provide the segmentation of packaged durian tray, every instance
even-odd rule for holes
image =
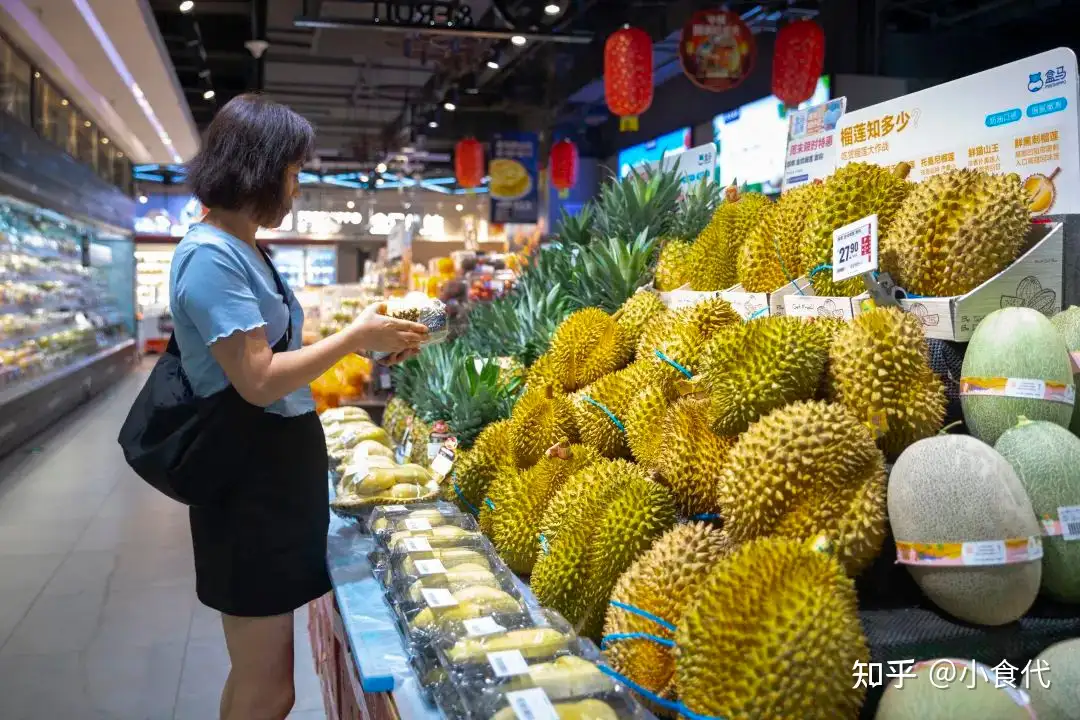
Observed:
[[[557,699],[550,697],[544,687],[530,687],[508,690],[495,690],[483,695],[470,705],[467,717],[483,720],[526,720],[546,718],[558,718],[562,720],[646,720],[654,717],[649,712],[632,698],[629,691],[617,685],[607,691],[590,693],[584,692]]]
[[[460,688],[460,679],[452,676],[443,665],[436,650],[437,646],[452,646],[461,641],[507,632],[554,626],[564,630],[565,623],[556,612],[537,607],[530,607],[521,611],[511,612],[494,612],[476,617],[444,616],[418,640],[409,643],[410,661],[421,683],[422,690],[428,702],[446,706],[460,707],[462,700],[458,695]]]
[[[405,540],[413,539],[407,545],[418,550],[453,545],[459,540],[474,537],[479,532],[475,519],[452,504],[443,501],[419,506],[379,506],[374,509],[370,517],[368,525],[381,550],[388,551],[404,547]]]
[[[445,304],[422,293],[413,292],[402,298],[393,298],[387,301],[386,314],[390,317],[423,324],[428,328],[428,334],[422,346],[444,342],[449,336],[448,318]],[[371,352],[366,355],[377,362],[389,357],[389,353],[380,352]]]
[[[445,575],[448,571],[460,566],[478,566],[490,571],[506,569],[504,565],[488,539],[478,532],[462,530],[463,535],[452,542],[447,539],[442,546],[436,547],[417,541],[401,542],[392,550],[374,549],[369,556],[374,574],[386,590],[397,592],[412,585],[415,581]]]
[[[372,441],[384,446],[392,451],[392,442],[386,431],[369,419],[355,419],[357,420],[332,423],[324,423],[323,428],[328,454],[333,461],[330,467],[335,467],[351,455],[354,448],[364,441]]]
[[[389,504],[401,506],[433,502],[438,496],[439,487],[437,480],[430,470],[418,465],[399,465],[392,459],[376,456],[365,459],[360,465],[347,467],[344,473],[337,478],[335,496],[330,505],[338,513],[362,519],[376,507]]]
[[[394,460],[394,449],[376,440],[366,439],[359,442],[337,457],[330,456],[329,468],[339,476],[344,475],[348,470],[362,465],[370,460],[380,458]]]

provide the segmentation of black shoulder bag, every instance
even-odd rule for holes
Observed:
[[[244,400],[232,385],[206,398],[196,397],[182,368],[180,351],[174,333],[130,410],[118,438],[127,462],[141,478],[172,499],[191,506],[209,505],[219,500],[224,491],[223,480],[244,471],[253,442],[257,442],[259,422],[266,410]],[[292,322],[287,289],[270,259],[263,251],[277,287],[290,313],[285,333],[272,348],[274,354],[287,350],[292,336]]]

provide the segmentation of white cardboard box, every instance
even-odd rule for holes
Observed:
[[[720,293],[722,298],[731,304],[734,309],[746,320],[755,319],[768,316],[770,312],[769,294],[762,292],[746,292],[740,283]]]
[[[787,314],[785,303],[785,298],[790,295],[813,295],[814,291],[810,280],[804,276],[786,284],[780,288],[769,294],[769,304],[770,310],[769,314],[775,316],[781,316]]]

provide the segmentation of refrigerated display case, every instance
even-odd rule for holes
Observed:
[[[337,246],[315,245],[297,245],[271,244],[270,248],[274,263],[279,272],[293,289],[305,287],[330,285],[336,283]]]

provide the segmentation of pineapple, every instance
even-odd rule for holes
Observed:
[[[601,190],[595,213],[595,234],[604,239],[616,238],[627,244],[632,243],[644,233],[648,239],[663,237],[669,234],[680,190],[679,176],[673,169],[648,175],[635,171],[620,181],[609,182]]]

